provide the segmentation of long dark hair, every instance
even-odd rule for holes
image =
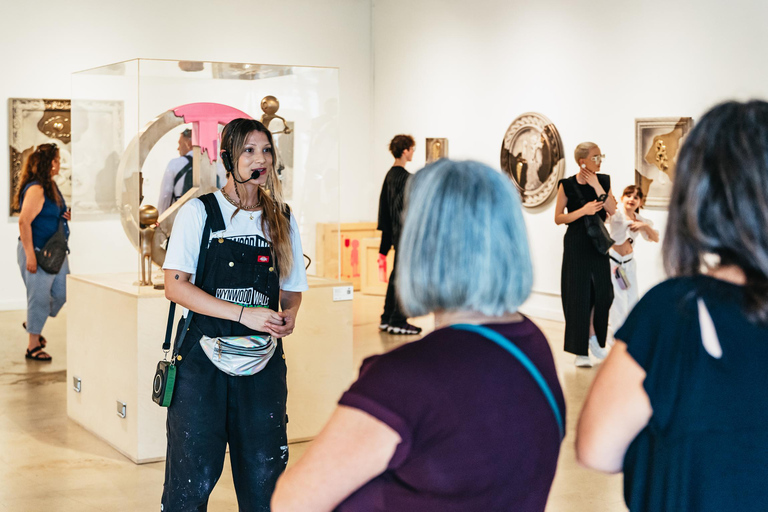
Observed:
[[[729,102],[718,105],[708,112],[694,128],[680,151],[670,204],[667,228],[663,247],[664,263],[669,275],[695,275],[700,273],[704,254],[719,255],[721,265],[737,265],[746,274],[745,311],[749,319],[763,324],[768,323],[768,103],[761,101],[751,101],[746,103]]]
[[[267,172],[267,179],[263,187],[259,187],[257,200],[262,205],[261,228],[272,244],[279,264],[280,278],[288,277],[293,266],[293,255],[290,236],[291,225],[288,219],[284,213],[287,207],[284,203],[281,184],[275,168],[276,157],[272,133],[261,122],[251,119],[239,118],[233,120],[224,127],[221,137],[221,149],[228,151],[236,171],[239,159],[243,151],[249,134],[257,131],[265,134],[270,145],[273,165]],[[239,200],[244,196],[245,190],[244,186],[235,180],[234,185]],[[237,207],[235,214],[241,209]]]
[[[23,164],[17,189],[14,194],[12,204],[13,211],[19,211],[21,207],[21,195],[28,184],[36,181],[42,186],[45,196],[55,201],[60,208],[63,200],[52,178],[51,172],[54,160],[59,156],[59,151],[57,145],[52,143],[45,143],[38,146],[28,157]]]

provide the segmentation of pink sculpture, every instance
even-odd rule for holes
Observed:
[[[184,118],[185,123],[192,123],[192,145],[200,147],[202,152],[207,152],[210,164],[218,159],[218,146],[219,138],[218,125],[228,123],[234,119],[239,118],[253,119],[249,115],[235,108],[226,105],[215,103],[191,103],[173,109],[174,114]]]

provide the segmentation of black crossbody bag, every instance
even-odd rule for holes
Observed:
[[[602,254],[606,255],[615,242],[611,237],[604,223],[596,213],[592,215],[587,215],[583,217],[586,227],[587,233],[597,251]],[[587,203],[576,182],[574,189],[578,200],[582,203],[582,207]]]
[[[35,250],[37,264],[41,269],[50,274],[58,274],[69,251],[63,220],[60,219],[58,229],[40,250]]]
[[[162,346],[165,355],[164,359],[159,362],[153,379],[152,400],[162,407],[167,407],[171,404],[176,375],[176,357],[172,357],[168,362],[168,354],[171,349],[171,339],[175,314],[176,303],[170,302],[165,340]],[[202,282],[202,278],[211,230],[211,216],[207,215],[203,231],[195,276],[198,282]],[[177,333],[178,338],[174,352],[177,353],[188,331],[193,315],[189,309],[181,333]]]

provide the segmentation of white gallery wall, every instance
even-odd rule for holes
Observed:
[[[71,72],[136,58],[194,60],[338,67],[340,88],[340,144],[341,202],[339,216],[344,221],[366,220],[369,196],[358,191],[376,188],[368,176],[372,121],[371,0],[286,0],[281,2],[261,0],[237,0],[166,2],[139,0],[128,2],[102,2],[75,0],[64,3],[45,0],[32,2],[3,2],[3,15],[0,19],[0,51],[3,67],[0,91],[0,140],[8,141],[8,98],[71,98]],[[137,258],[135,251],[126,250],[126,236],[115,224],[93,221],[73,224],[71,267],[73,273],[94,273],[109,270],[115,262],[129,263]],[[8,142],[0,144],[0,161],[4,170],[0,183],[0,266],[3,270],[0,289],[0,309],[22,309],[26,307],[25,292],[16,261],[18,229],[17,218],[9,217]]]
[[[634,121],[635,117],[690,116],[697,120],[709,107],[726,99],[768,98],[768,32],[764,27],[768,14],[768,3],[756,0],[723,2],[650,0],[642,2],[543,0],[528,3],[515,0],[419,0],[373,0],[374,98],[373,181],[381,181],[392,160],[385,147],[395,133],[410,133],[418,140],[412,171],[423,166],[425,137],[448,137],[451,158],[479,160],[498,169],[501,144],[506,129],[517,115],[530,111],[542,113],[557,125],[567,154],[566,177],[576,173],[573,149],[581,141],[595,141],[607,156],[602,169],[610,173],[615,196],[634,181]],[[562,319],[559,293],[564,227],[554,225],[554,200],[542,210],[525,214],[535,268],[534,293],[524,309],[531,314]],[[664,278],[659,245],[641,241],[636,245],[641,293]],[[666,212],[646,209],[645,213],[663,232]],[[369,217],[375,214],[371,203]]]
[[[595,140],[607,156],[602,168],[611,174],[615,194],[633,181],[635,117],[700,116],[716,101],[768,97],[768,67],[764,65],[768,36],[763,26],[768,14],[768,4],[757,0],[648,2],[541,0],[535,3],[504,0],[418,0],[288,0],[281,2],[222,0],[215,3],[192,0],[182,3],[138,1],[126,3],[74,0],[65,4],[41,0],[32,3],[3,2],[4,14],[0,19],[0,47],[4,68],[0,85],[0,119],[8,119],[7,98],[70,98],[71,72],[138,57],[339,67],[340,71],[340,105],[341,221],[375,220],[381,181],[392,162],[386,144],[395,133],[413,133],[418,145],[411,171],[423,166],[425,137],[448,137],[451,157],[476,159],[498,168],[502,138],[511,121],[523,112],[538,111],[551,119],[560,131],[568,156],[580,141]],[[535,293],[527,305],[527,312],[556,318],[560,316],[559,290],[563,227],[553,225],[554,201],[540,211],[526,213],[535,267]],[[94,221],[77,224],[73,239],[72,272],[89,273],[107,270],[111,261],[136,259],[135,253],[125,250],[125,234]],[[17,219],[9,217],[8,142],[0,144],[0,157],[6,177],[0,181],[0,266],[3,270],[0,289],[0,309],[24,309],[24,290],[16,264]],[[658,246],[640,242],[637,247],[642,292],[663,278]],[[648,209],[645,213],[663,230],[666,212]],[[1,121],[0,140],[8,141],[7,121]],[[95,243],[103,253],[103,258],[90,257]],[[569,155],[566,176],[577,170]],[[76,257],[88,250],[89,258]]]

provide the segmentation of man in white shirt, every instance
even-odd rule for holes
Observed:
[[[193,152],[191,129],[185,129],[180,135],[178,149],[180,156],[171,160],[166,168],[161,185],[161,189],[157,207],[159,214],[167,209],[191,187],[192,181],[192,156]]]

